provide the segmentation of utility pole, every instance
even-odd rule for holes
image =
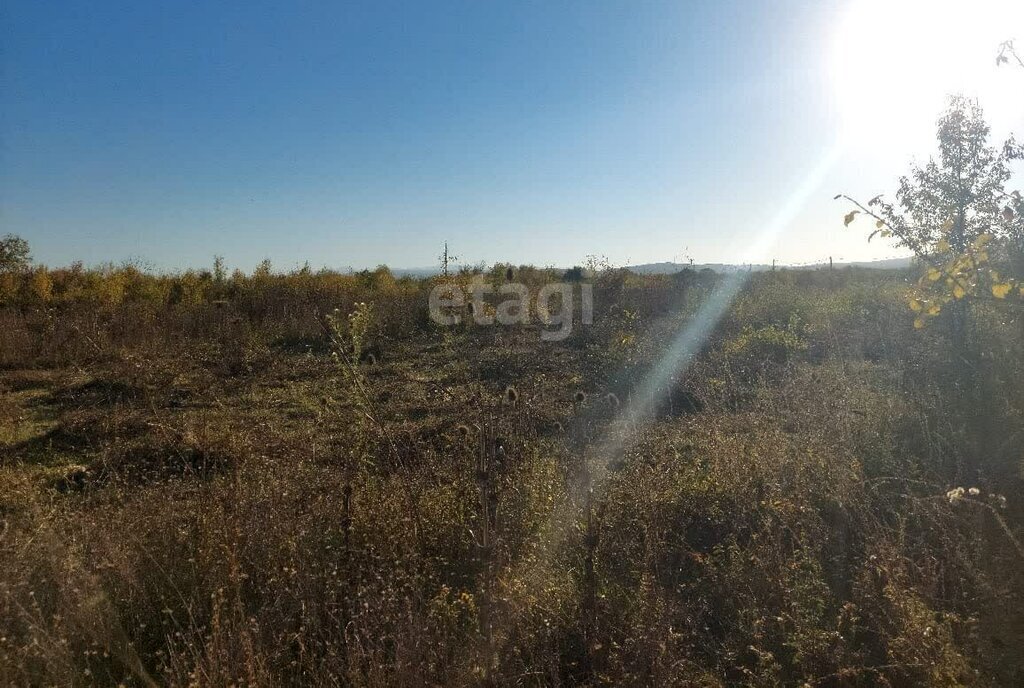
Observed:
[[[447,278],[449,275],[449,263],[458,260],[458,257],[450,254],[447,241],[445,241],[443,252],[439,258],[441,262],[443,276]]]

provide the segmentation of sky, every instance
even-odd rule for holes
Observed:
[[[662,2],[653,0],[398,2],[182,2],[5,0],[0,13],[0,230],[27,238],[37,261],[51,266],[133,260],[162,271],[211,266],[214,254],[247,271],[267,257],[277,269],[434,265],[445,241],[463,263],[503,261],[567,267],[595,254],[619,265],[666,261],[798,263],[890,257],[901,253],[883,243],[868,244],[864,229],[842,227],[846,207],[832,198],[840,191],[867,197],[893,189],[912,156],[926,155],[941,102],[928,100],[946,88],[952,32],[965,30],[961,11],[946,23],[928,24],[942,1],[929,3],[924,24],[914,0],[879,0]],[[1024,130],[1024,70],[994,67],[997,42],[1024,33],[1016,0],[978,0],[972,7],[987,5],[956,63],[990,115],[996,136]],[[904,94],[907,82],[926,84],[936,92]]]

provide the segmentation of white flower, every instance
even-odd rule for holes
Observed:
[[[980,492],[979,488],[975,487],[971,487],[970,489],[969,487],[968,494],[971,496],[977,496],[981,493]]]
[[[963,499],[966,490],[962,487],[957,487],[950,490],[945,494],[951,504],[954,504]]]

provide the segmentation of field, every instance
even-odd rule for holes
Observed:
[[[305,271],[225,274],[216,270],[156,276],[131,268],[32,270],[0,287],[0,511],[0,684],[77,686],[492,685],[1010,686],[1024,683],[1024,567],[1021,462],[1024,457],[1024,342],[1016,314],[981,304],[972,311],[965,342],[952,337],[942,318],[919,330],[906,303],[912,272],[851,269],[764,272],[747,275],[719,319],[702,323],[701,315],[736,278],[702,272],[640,276],[606,266],[572,273],[501,265],[482,274],[494,286],[513,280],[531,289],[566,278],[592,285],[594,316],[561,341],[542,341],[540,322],[518,325],[437,325],[428,318],[428,292],[441,279],[396,279],[385,269],[353,275]],[[669,355],[675,335],[695,325],[708,336],[692,340],[692,357]],[[469,271],[447,278],[467,285]]]

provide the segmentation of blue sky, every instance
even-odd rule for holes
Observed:
[[[569,265],[595,253],[621,264],[692,258],[699,262],[740,260],[762,223],[834,145],[842,122],[828,57],[835,26],[846,2],[652,2],[591,0],[586,2],[151,2],[100,0],[54,3],[7,0],[0,23],[3,51],[0,174],[0,230],[28,238],[37,260],[52,265],[140,259],[162,270],[208,265],[216,253],[246,270],[268,256],[276,266],[421,266],[433,264],[445,239],[464,260]],[[830,200],[836,191],[875,192],[891,188],[905,161],[855,152],[841,157],[768,253],[784,263],[893,254],[842,228],[842,208]]]

